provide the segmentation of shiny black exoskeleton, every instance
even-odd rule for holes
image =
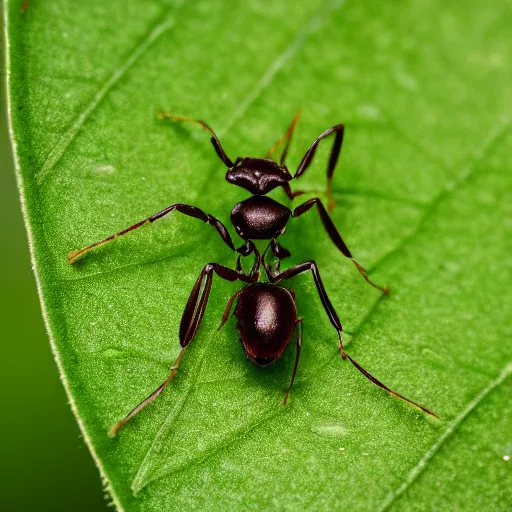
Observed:
[[[288,221],[292,214],[291,210],[272,199],[265,196],[253,196],[235,205],[231,213],[231,220],[238,235],[245,240],[271,240],[278,237],[284,230]]]
[[[239,294],[234,314],[237,318],[237,327],[240,334],[240,340],[248,357],[259,366],[268,366],[281,356],[289,343],[298,321],[294,291],[268,283],[255,283],[244,287]]]
[[[186,117],[159,113],[160,118],[197,123],[211,134],[211,141],[218,156],[227,167],[226,180],[230,183],[245,189],[252,195],[233,207],[231,214],[231,222],[244,243],[236,250],[228,230],[218,219],[193,206],[182,204],[173,204],[151,216],[117,233],[78,251],[72,251],[67,255],[71,264],[92,249],[146,224],[153,222],[174,210],[200,220],[214,227],[226,245],[238,253],[235,270],[212,262],[205,265],[194,284],[181,319],[179,336],[182,349],[167,379],[152,393],[112,428],[111,435],[115,435],[119,429],[163,391],[176,374],[185,349],[197,332],[207,306],[214,274],[228,281],[241,281],[247,285],[232,296],[228,302],[219,329],[225,323],[235,302],[237,302],[234,312],[242,346],[249,359],[259,366],[269,366],[281,356],[296,332],[296,353],[295,362],[283,403],[286,404],[298,367],[302,342],[302,319],[298,317],[294,292],[277,283],[310,270],[323,306],[338,336],[338,348],[343,359],[347,359],[364,375],[374,383],[391,394],[436,417],[429,409],[398,394],[376,379],[345,352],[341,339],[342,325],[328,297],[315,262],[309,261],[281,271],[280,262],[291,254],[277,242],[290,219],[299,217],[315,206],[328,236],[341,253],[350,259],[367,282],[387,295],[388,290],[373,283],[362,266],[353,259],[351,253],[332,221],[320,198],[313,198],[292,209],[266,196],[269,192],[281,186],[291,201],[303,192],[292,192],[290,182],[303,174],[311,164],[319,142],[331,134],[335,135],[327,167],[327,197],[330,210],[334,205],[331,190],[331,182],[343,141],[344,127],[341,123],[323,132],[308,149],[294,174],[290,174],[285,162],[294,129],[298,120],[298,112],[286,132],[269,151],[266,158],[240,157],[234,162],[228,157],[214,131],[204,122]],[[253,255],[254,262],[248,274],[242,269],[241,258]],[[268,240],[268,245],[261,256],[252,240]],[[279,163],[271,158],[272,153],[284,143]],[[272,265],[265,260],[268,250],[276,257]],[[259,282],[261,266],[265,272],[266,282]]]

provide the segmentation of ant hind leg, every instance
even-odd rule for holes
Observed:
[[[127,414],[124,418],[115,424],[110,431],[109,436],[114,437],[122,427],[132,419],[137,414],[148,405],[159,395],[160,395],[177,374],[178,368],[185,349],[194,337],[201,323],[209,299],[213,278],[213,273],[215,273],[224,280],[233,281],[240,280],[246,282],[253,282],[254,278],[240,274],[234,270],[215,263],[209,263],[203,268],[196,281],[191,292],[183,313],[180,325],[179,334],[180,344],[182,348],[175,362],[167,379],[159,386],[145,399]]]
[[[355,368],[373,383],[396,398],[408,403],[434,417],[439,418],[436,414],[424,406],[407,398],[388,387],[373,376],[351,357],[345,352],[341,338],[342,326],[337,314],[332,304],[327,295],[316,264],[313,260],[290,268],[276,275],[269,275],[269,281],[276,283],[282,280],[291,278],[306,271],[311,271],[313,276],[314,281],[323,306],[333,326],[336,330],[338,334],[338,346],[342,359],[348,359]]]

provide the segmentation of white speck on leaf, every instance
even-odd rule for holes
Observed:
[[[312,432],[324,436],[339,436],[347,434],[347,430],[345,426],[340,423],[336,422],[331,422],[319,425],[315,425],[311,427]]]
[[[374,120],[379,118],[381,113],[378,107],[372,104],[363,104],[358,106],[358,111],[360,115],[366,119],[370,120]]]
[[[103,165],[99,165],[95,167],[95,169],[96,171],[101,173],[110,174],[114,173],[116,169],[113,165],[107,164]]]

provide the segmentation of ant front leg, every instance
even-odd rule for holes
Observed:
[[[212,137],[211,142],[217,154],[222,161],[228,168],[232,168],[234,165],[231,159],[227,155],[223,148],[219,139],[213,130],[208,124],[201,120],[197,120],[186,116],[176,115],[166,113],[161,111],[157,113],[157,117],[161,119],[169,119],[175,122],[192,122],[197,124],[207,131],[211,133]]]
[[[309,167],[315,154],[320,141],[335,132],[335,139],[331,151],[327,167],[327,188],[328,206],[331,211],[334,207],[335,203],[332,194],[332,180],[335,168],[338,160],[342,145],[344,133],[344,124],[340,124],[330,128],[321,134],[312,144],[304,156],[296,172],[293,177],[294,179],[300,177]],[[299,193],[294,194],[299,196]]]
[[[145,224],[154,222],[162,217],[175,210],[185,215],[201,220],[215,228],[225,244],[232,250],[235,250],[231,237],[227,229],[222,222],[211,215],[205,213],[197,207],[182,204],[173,204],[149,217],[117,233],[95,243],[85,248],[79,250],[75,250],[68,253],[68,262],[74,263],[92,249],[109,242],[127,233],[145,225]]]
[[[350,251],[346,245],[319,198],[313,198],[300,205],[293,211],[292,216],[294,217],[298,217],[309,211],[312,207],[316,205],[319,214],[324,227],[332,241],[344,256],[351,259],[351,260],[365,280],[372,286],[380,290],[385,294],[389,294],[389,288],[380,286],[369,279],[367,272],[352,256]]]
[[[281,155],[280,162],[280,166],[285,166],[285,161],[287,156],[293,133],[298,122],[301,114],[300,108],[295,115],[292,121],[285,134],[280,138],[276,142],[269,150],[267,154],[267,158],[270,158],[275,150],[279,148],[279,147],[285,141],[285,146]]]
[[[109,433],[111,437],[115,436],[121,427],[127,423],[138,413],[160,395],[177,374],[178,368],[184,352],[189,343],[192,341],[203,318],[210,294],[214,272],[223,279],[229,281],[233,281],[240,280],[244,282],[255,282],[259,276],[252,277],[241,275],[234,270],[215,263],[209,263],[203,269],[199,275],[190,294],[181,319],[179,333],[180,344],[182,348],[175,362],[171,368],[171,372],[165,381],[159,386],[145,399],[131,411],[121,420],[113,426]]]
[[[331,323],[337,331],[338,337],[338,348],[343,359],[348,359],[355,368],[373,383],[393,396],[414,406],[434,417],[439,418],[436,414],[424,406],[407,398],[391,389],[377,379],[345,352],[342,341],[342,325],[327,295],[316,264],[313,260],[298,265],[275,275],[270,275],[269,279],[272,283],[276,283],[282,280],[291,278],[306,271],[311,271],[319,295],[322,303]]]

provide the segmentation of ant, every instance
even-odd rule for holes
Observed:
[[[120,428],[157,397],[176,375],[185,350],[194,337],[203,318],[209,297],[214,274],[227,281],[240,281],[246,285],[234,294],[227,303],[219,328],[225,324],[236,300],[234,312],[242,346],[248,358],[258,366],[266,367],[280,358],[296,330],[296,357],[290,380],[282,404],[286,405],[297,372],[302,344],[302,320],[297,314],[295,292],[277,284],[302,273],[311,272],[321,301],[331,323],[337,332],[339,349],[342,359],[347,359],[369,380],[392,395],[437,418],[436,414],[425,407],[397,393],[375,378],[345,352],[342,340],[342,325],[325,289],[315,261],[309,261],[281,271],[280,261],[290,256],[290,252],[279,243],[278,238],[283,234],[290,219],[299,217],[316,207],[324,227],[331,240],[343,255],[350,259],[367,282],[385,294],[389,291],[370,280],[365,269],[355,260],[332,221],[320,198],[309,199],[292,210],[265,195],[280,186],[291,200],[304,192],[292,192],[289,182],[304,174],[310,166],[320,141],[334,133],[334,140],[327,167],[327,193],[329,210],[334,206],[331,189],[333,175],[341,149],[344,135],[344,124],[338,124],[321,133],[307,151],[294,174],[290,173],[285,162],[294,130],[300,115],[299,110],[284,135],[272,147],[265,158],[242,157],[232,161],[227,155],[213,129],[202,120],[159,112],[157,117],[178,122],[194,122],[211,134],[211,142],[218,156],[227,168],[226,181],[249,191],[251,196],[235,205],[231,213],[231,221],[237,233],[246,243],[235,249],[228,229],[219,220],[196,207],[183,204],[173,204],[145,219],[117,233],[80,250],[72,251],[67,256],[71,264],[91,250],[129,232],[159,219],[175,210],[185,215],[196,218],[212,226],[227,246],[238,254],[235,269],[211,262],[204,266],[193,287],[182,315],[179,332],[181,350],[166,380],[126,416],[112,427],[110,435],[115,436]],[[248,273],[244,272],[240,259],[254,253],[254,264]],[[253,240],[265,240],[269,242],[261,256]],[[284,146],[279,163],[270,157],[284,142]],[[269,249],[277,260],[271,265],[264,260]],[[259,282],[261,266],[264,270],[267,278],[266,282]]]

